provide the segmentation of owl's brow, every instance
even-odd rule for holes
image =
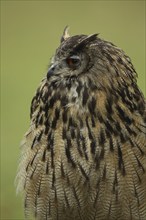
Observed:
[[[94,34],[87,36],[83,39],[76,45],[73,47],[73,50],[77,50],[87,45],[88,43],[93,41],[97,39],[98,34]]]

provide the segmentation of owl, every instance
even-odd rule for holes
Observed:
[[[60,45],[56,51],[46,75],[40,84],[31,102],[30,121],[30,127],[25,135],[21,145],[21,154],[17,177],[18,186],[18,190],[24,193],[24,203],[25,217],[40,220],[146,220],[146,103],[144,97],[137,84],[137,74],[133,66],[129,57],[119,48],[113,44],[100,38],[97,34],[87,35],[80,35],[70,36],[67,28],[65,28]]]

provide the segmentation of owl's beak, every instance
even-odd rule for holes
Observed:
[[[56,64],[52,64],[47,73],[47,78],[48,80],[50,76],[53,75],[54,72],[57,65]]]

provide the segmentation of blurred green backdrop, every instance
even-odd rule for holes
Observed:
[[[69,24],[71,34],[77,34],[86,33],[84,34],[100,33],[100,37],[113,42],[120,47],[130,56],[139,75],[138,83],[145,94],[145,1],[55,1],[7,1],[1,1],[1,103],[2,101],[1,110],[1,219],[24,219],[23,212],[22,199],[20,195],[16,196],[14,183],[19,155],[19,146],[22,138],[29,125],[29,111],[31,99],[40,81],[45,74],[51,57],[59,43],[62,32],[65,26]]]

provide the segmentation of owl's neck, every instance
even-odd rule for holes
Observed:
[[[129,128],[133,122],[133,121],[143,124],[142,117],[146,119],[144,108],[144,99],[141,94],[136,85],[131,87],[126,86],[122,86],[115,90],[113,86],[109,93],[105,87],[105,89],[101,87],[97,86],[95,82],[90,80],[80,80],[72,79],[65,84],[63,81],[58,84],[54,81],[50,83],[45,78],[39,87],[35,96],[32,101],[31,112],[31,116],[35,122],[36,126],[43,124],[46,119],[50,125],[48,126],[53,126],[56,128],[58,120],[62,120],[62,123],[67,123],[71,120],[75,121],[76,126],[80,128],[82,119],[91,118],[92,124],[106,124],[108,129],[116,133],[120,128],[120,124],[124,124],[124,126]]]

